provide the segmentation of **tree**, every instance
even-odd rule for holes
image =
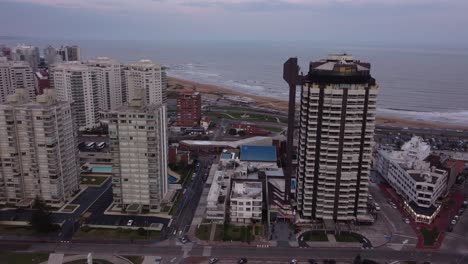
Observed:
[[[353,264],[361,264],[362,262],[362,260],[360,254],[358,254],[354,259]]]
[[[57,229],[57,225],[54,224],[52,218],[51,214],[43,200],[42,200],[38,197],[36,197],[36,198],[33,205],[33,211],[30,222],[31,227],[37,232],[42,233],[46,233],[54,231]]]
[[[147,231],[142,227],[139,227],[137,231],[140,236],[144,236],[147,235]]]

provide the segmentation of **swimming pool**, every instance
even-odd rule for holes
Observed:
[[[169,183],[174,183],[178,181],[179,180],[175,177],[171,175],[168,175],[168,179]]]
[[[92,172],[97,173],[111,173],[112,171],[112,167],[110,166],[90,166]]]

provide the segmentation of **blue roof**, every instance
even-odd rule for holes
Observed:
[[[241,146],[240,153],[240,160],[245,161],[260,161],[273,162],[277,161],[276,150],[276,148],[272,146]]]

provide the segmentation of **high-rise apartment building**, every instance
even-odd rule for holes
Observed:
[[[61,57],[62,61],[80,61],[81,59],[80,49],[78,46],[74,45],[72,46],[62,46],[59,50],[58,52]]]
[[[98,93],[100,105],[100,110],[107,111],[115,109],[120,106],[125,102],[125,85],[124,66],[120,63],[112,59],[105,57],[99,57],[93,60],[89,60],[86,64],[93,69],[96,73],[98,84]]]
[[[38,47],[23,44],[16,46],[14,49],[14,60],[19,61],[24,61],[28,63],[31,67],[33,71],[33,72],[37,71],[40,60],[40,54],[39,49]]]
[[[0,103],[6,102],[7,96],[15,93],[16,89],[26,89],[29,99],[34,100],[36,95],[36,86],[35,79],[34,75],[30,66],[27,62],[19,61],[9,61],[4,57],[0,57]]]
[[[72,103],[73,115],[77,127],[81,130],[95,127],[99,125],[100,113],[99,83],[97,74],[95,69],[79,62],[62,62],[54,65],[49,75],[52,85],[56,91],[58,100],[64,101],[68,101]]]
[[[39,197],[52,206],[58,207],[64,204],[79,188],[79,167],[75,133],[72,118],[70,103],[56,101],[53,89],[47,89],[44,94],[37,97],[37,102],[28,102],[28,95],[24,89],[18,89],[15,94],[9,96],[7,104],[0,104],[0,203],[21,206],[30,206],[35,197]]]
[[[44,49],[44,56],[45,62],[50,68],[53,64],[57,63],[62,62],[62,58],[58,51],[53,47],[49,45],[49,46]]]
[[[178,94],[176,105],[177,105],[177,117],[176,115],[177,126],[184,127],[197,127],[200,125],[201,115],[201,96],[199,92],[189,91],[185,91]]]
[[[166,103],[167,99],[167,80],[165,68],[158,64],[153,63],[151,60],[141,60],[135,63],[129,64],[125,72],[126,85],[128,93],[127,96],[128,96],[127,100],[130,101],[135,95],[136,91],[143,89],[145,93],[145,97],[144,100],[146,104],[157,104]]]
[[[297,210],[304,219],[327,219],[336,221],[347,220],[358,220],[367,214],[368,174],[370,168],[374,129],[375,125],[376,100],[378,89],[375,79],[371,77],[369,63],[361,62],[346,54],[331,55],[326,59],[310,63],[309,73],[305,76],[298,76],[298,84],[301,90],[300,109],[300,125],[298,150],[297,188],[296,192]]]
[[[119,205],[128,212],[138,213],[142,211],[150,211],[155,212],[160,211],[160,205],[167,190],[167,146],[166,123],[166,104],[156,104],[146,105],[144,101],[144,90],[136,91],[132,100],[127,104],[122,106],[115,110],[108,113],[110,145],[113,163],[113,189],[114,203]]]

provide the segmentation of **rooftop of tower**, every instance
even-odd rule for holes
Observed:
[[[309,72],[305,77],[305,82],[322,83],[349,83],[353,84],[364,83],[375,83],[375,81],[370,74],[371,63],[358,61],[351,55],[344,53],[342,54],[331,54],[325,59],[311,62],[309,66]]]

